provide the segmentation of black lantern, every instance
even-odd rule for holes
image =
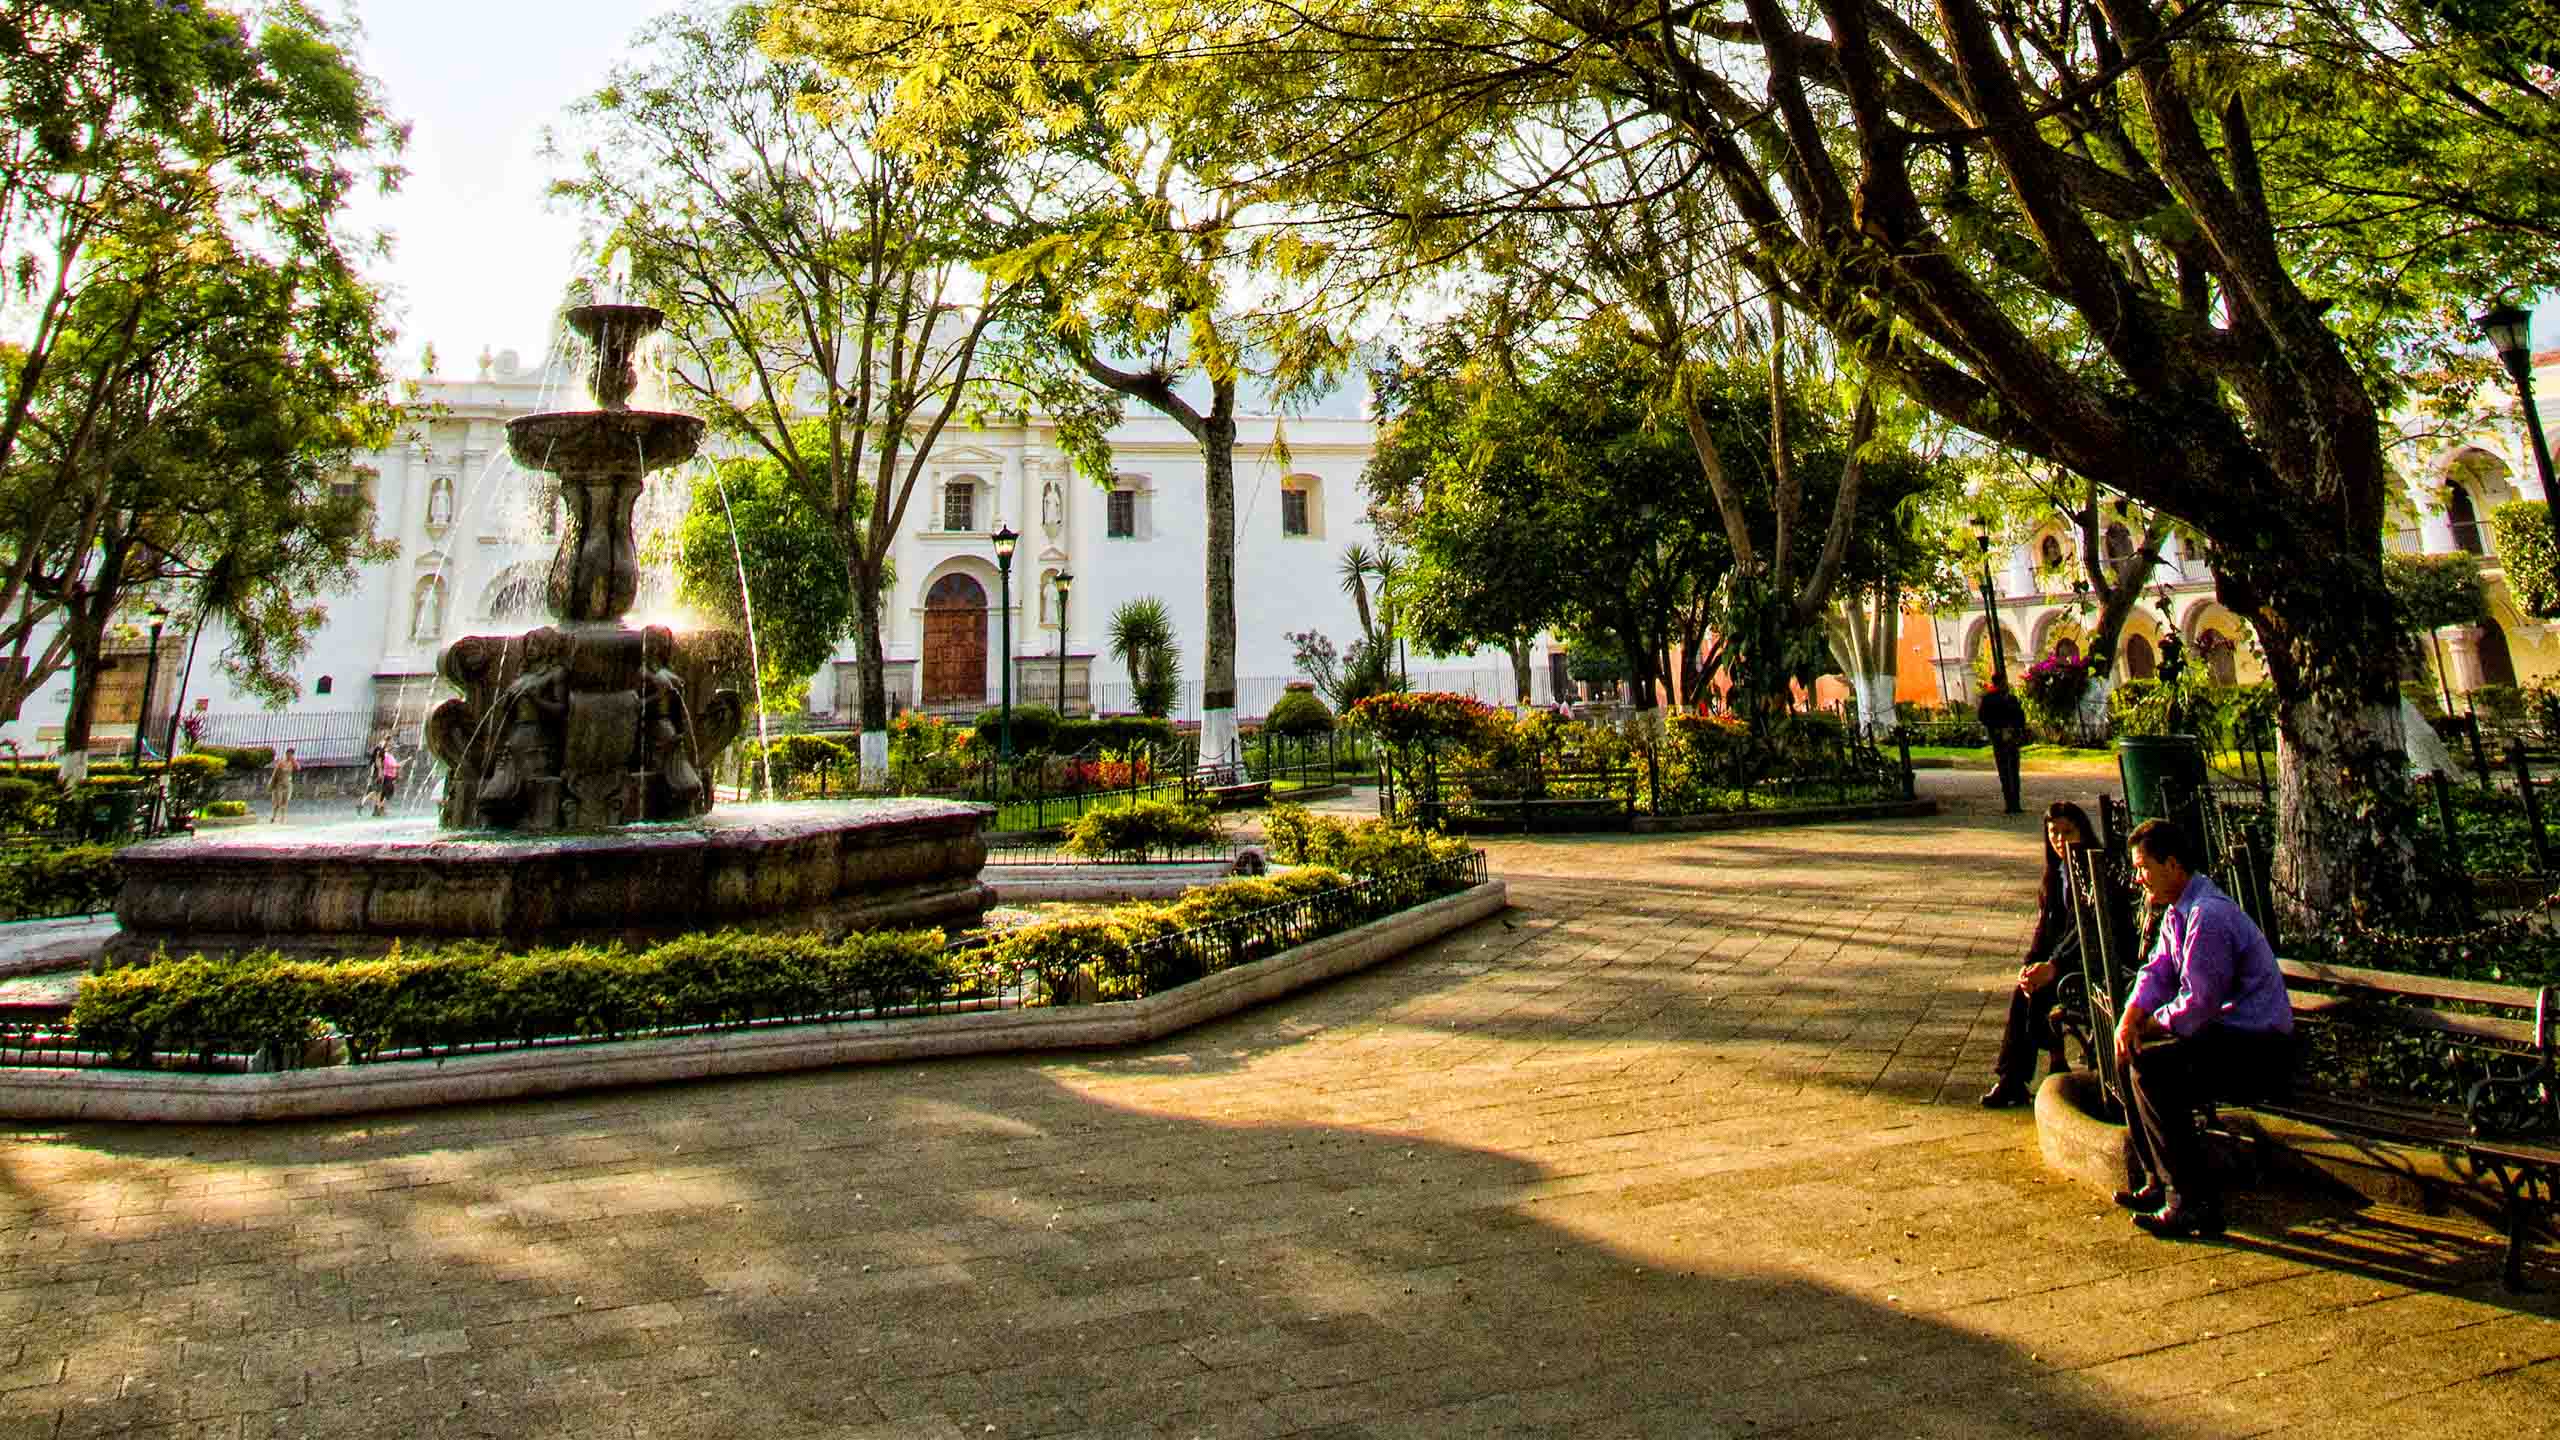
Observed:
[[[1000,526],[993,534],[992,539],[1000,571],[1000,634],[1001,710],[999,745],[999,758],[1010,759],[1013,753],[1010,719],[1013,685],[1013,673],[1010,630],[1010,572],[1019,536],[1010,526]]]
[[[2005,686],[2007,679],[2004,648],[1998,616],[1990,559],[1991,539],[1989,522],[1977,513],[1969,519],[1982,563],[1981,589],[1993,660],[1993,675],[1995,686]]]
[[[1068,713],[1067,694],[1067,659],[1066,652],[1068,601],[1073,579],[1072,573],[1063,569],[1054,577],[1056,597],[1057,647],[1057,709],[1062,719]]]

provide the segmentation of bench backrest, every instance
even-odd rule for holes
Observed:
[[[2293,995],[2295,1014],[2318,1020],[2360,1007],[2390,1004],[2394,1023],[2460,1038],[2530,1046],[2540,1055],[2551,1055],[2555,1025],[2560,1025],[2560,990],[2468,981],[2279,959],[2289,990],[2309,986],[2319,993]],[[2448,1005],[2466,1005],[2503,1013],[2476,1014],[2442,1008]]]

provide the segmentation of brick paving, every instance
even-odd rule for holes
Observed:
[[[243,1131],[82,1127],[17,1135],[0,1157],[0,1436],[1289,1436],[2177,1436],[2549,1433],[2560,1383],[2553,1302],[2504,1296],[2479,1227],[2292,1197],[2244,1196],[2229,1240],[2180,1246],[2140,1238],[2102,1198],[2040,1170],[2027,1117],[1975,1108],[2031,899],[2033,820],[1987,814],[1980,775],[1925,775],[1954,804],[1941,818],[1744,834],[1497,841],[1517,909],[1378,970],[1140,1051],[898,1066]]]

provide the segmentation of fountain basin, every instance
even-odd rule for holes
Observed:
[[[377,955],[395,942],[412,946],[478,939],[518,946],[619,941],[638,943],[716,928],[823,931],[976,926],[994,897],[979,878],[985,857],[980,807],[957,802],[905,799],[729,807],[685,821],[555,833],[456,832],[427,821],[151,841],[118,852],[120,934],[107,948],[103,964],[139,964],[160,952],[221,954],[263,949],[315,955]]]
[[[681,463],[695,454],[706,425],[699,417],[677,413],[627,410],[545,411],[508,421],[510,451],[520,464],[540,471],[566,473],[607,470],[637,474]]]

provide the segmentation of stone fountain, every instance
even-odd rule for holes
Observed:
[[[804,929],[977,924],[993,895],[977,878],[985,857],[977,807],[924,799],[714,808],[712,775],[746,719],[736,684],[746,678],[748,648],[736,635],[626,624],[640,581],[633,515],[648,474],[692,458],[705,428],[695,416],[631,409],[637,346],[662,320],[649,306],[584,305],[565,318],[591,344],[593,409],[528,415],[509,422],[510,450],[524,468],[557,476],[567,515],[544,594],[556,623],[516,635],[463,637],[441,655],[439,673],[458,693],[429,714],[425,741],[446,769],[439,819],[152,842],[119,852],[121,928],[107,959],[262,948],[339,954],[376,952],[390,944],[491,937],[519,944],[658,937],[721,926]]]

